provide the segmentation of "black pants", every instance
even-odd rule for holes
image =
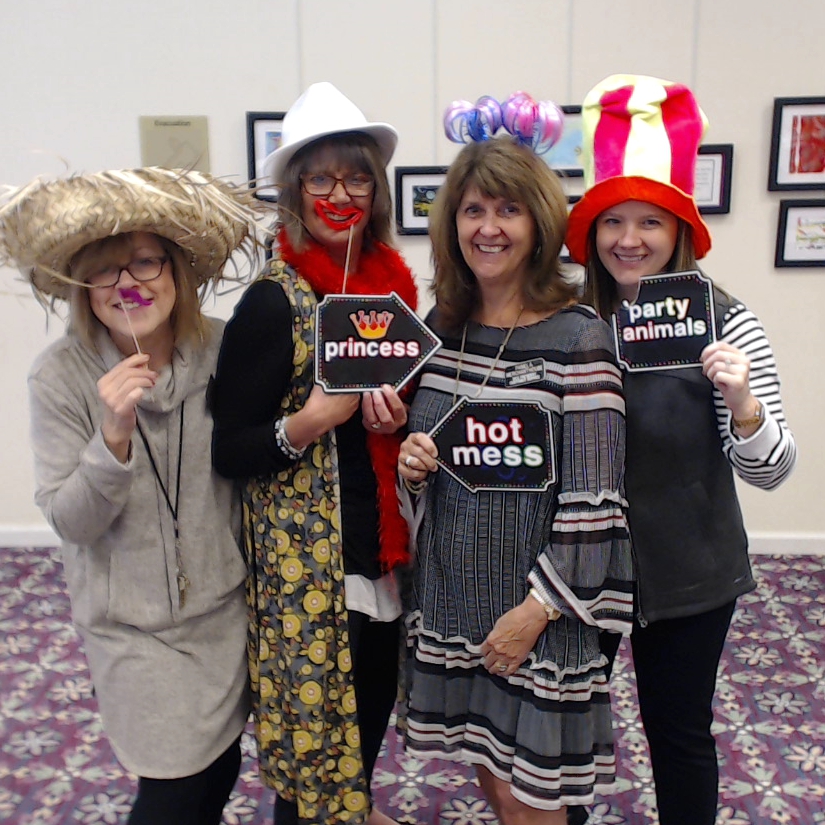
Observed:
[[[139,778],[137,797],[128,820],[128,825],[220,825],[223,810],[238,776],[241,762],[240,737],[209,766],[198,774],[177,779],[159,779]]]
[[[354,667],[353,681],[355,691],[363,762],[368,788],[395,701],[397,690],[400,620],[389,622],[374,622],[364,614],[350,610],[348,614],[349,622],[350,645]],[[276,796],[275,807],[275,825],[300,825],[297,804]]]
[[[652,622],[646,627],[634,626],[631,638],[641,717],[649,744],[660,825],[715,825],[718,796],[718,765],[715,739],[711,733],[713,699],[719,663],[735,606],[735,601],[716,609],[696,616]]]

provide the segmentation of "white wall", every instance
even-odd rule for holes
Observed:
[[[825,26],[823,0],[796,0],[792,7],[769,0],[564,0],[292,0],[145,0],[140,4],[114,3],[110,0],[3,2],[3,48],[0,52],[0,182],[19,186],[37,174],[56,175],[65,170],[86,171],[140,165],[137,116],[161,114],[208,115],[212,172],[245,178],[245,111],[286,109],[309,82],[331,79],[372,118],[393,123],[402,136],[393,165],[447,165],[458,150],[441,135],[440,115],[450,100],[489,94],[502,98],[518,88],[562,104],[579,103],[589,88],[609,73],[644,72],[689,84],[695,91],[712,124],[705,142],[735,144],[732,214],[708,217],[715,243],[704,268],[756,311],[766,326],[780,365],[787,414],[798,440],[800,457],[794,477],[774,494],[742,489],[747,524],[761,549],[804,550],[825,548],[825,509],[819,502],[818,464],[825,456],[825,438],[818,401],[819,367],[825,347],[825,326],[818,317],[825,302],[825,269],[777,270],[772,265],[780,194],[765,190],[773,97],[822,95],[821,34]],[[44,535],[42,518],[32,503],[32,471],[27,439],[25,378],[31,359],[63,326],[53,318],[47,334],[45,316],[12,271],[0,270],[0,542],[26,543]],[[427,238],[402,237],[399,244],[422,282],[429,274]],[[218,306],[217,314],[229,314],[234,297]]]

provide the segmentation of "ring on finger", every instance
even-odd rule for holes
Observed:
[[[724,363],[726,367],[730,368],[732,364],[732,362],[730,358],[725,358],[725,359]]]
[[[378,422],[371,424],[371,426],[374,429],[380,429],[381,427],[381,423],[379,422]]]
[[[414,457],[415,456],[409,455],[404,462],[405,466],[412,469],[412,463],[411,463]]]
[[[506,664],[499,664],[498,667],[499,672],[506,672],[508,668]]]

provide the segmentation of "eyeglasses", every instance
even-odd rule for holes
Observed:
[[[116,286],[119,282],[123,271],[127,271],[136,281],[147,282],[157,279],[162,273],[164,265],[168,262],[169,256],[141,258],[123,266],[115,264],[105,267],[87,277],[86,281],[88,285],[94,288],[108,288]]]
[[[309,195],[325,197],[331,195],[337,184],[341,183],[349,196],[354,197],[366,196],[373,192],[375,185],[375,179],[370,175],[362,173],[357,173],[341,178],[326,174],[306,174],[301,176],[301,181],[304,189]]]

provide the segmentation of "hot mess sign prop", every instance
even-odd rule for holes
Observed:
[[[430,434],[438,449],[438,464],[472,492],[483,490],[542,491],[556,482],[550,414],[541,404],[530,402],[483,402],[462,398],[436,426]]]
[[[638,297],[634,303],[625,302],[613,316],[613,325],[619,361],[630,371],[643,371],[681,368],[699,365],[702,350],[716,339],[714,308],[711,283],[698,270],[664,275],[641,277]]]
[[[316,335],[315,380],[329,393],[373,390],[387,383],[397,390],[412,377],[441,346],[441,340],[433,334],[395,292],[388,295],[327,295],[317,308]]]

